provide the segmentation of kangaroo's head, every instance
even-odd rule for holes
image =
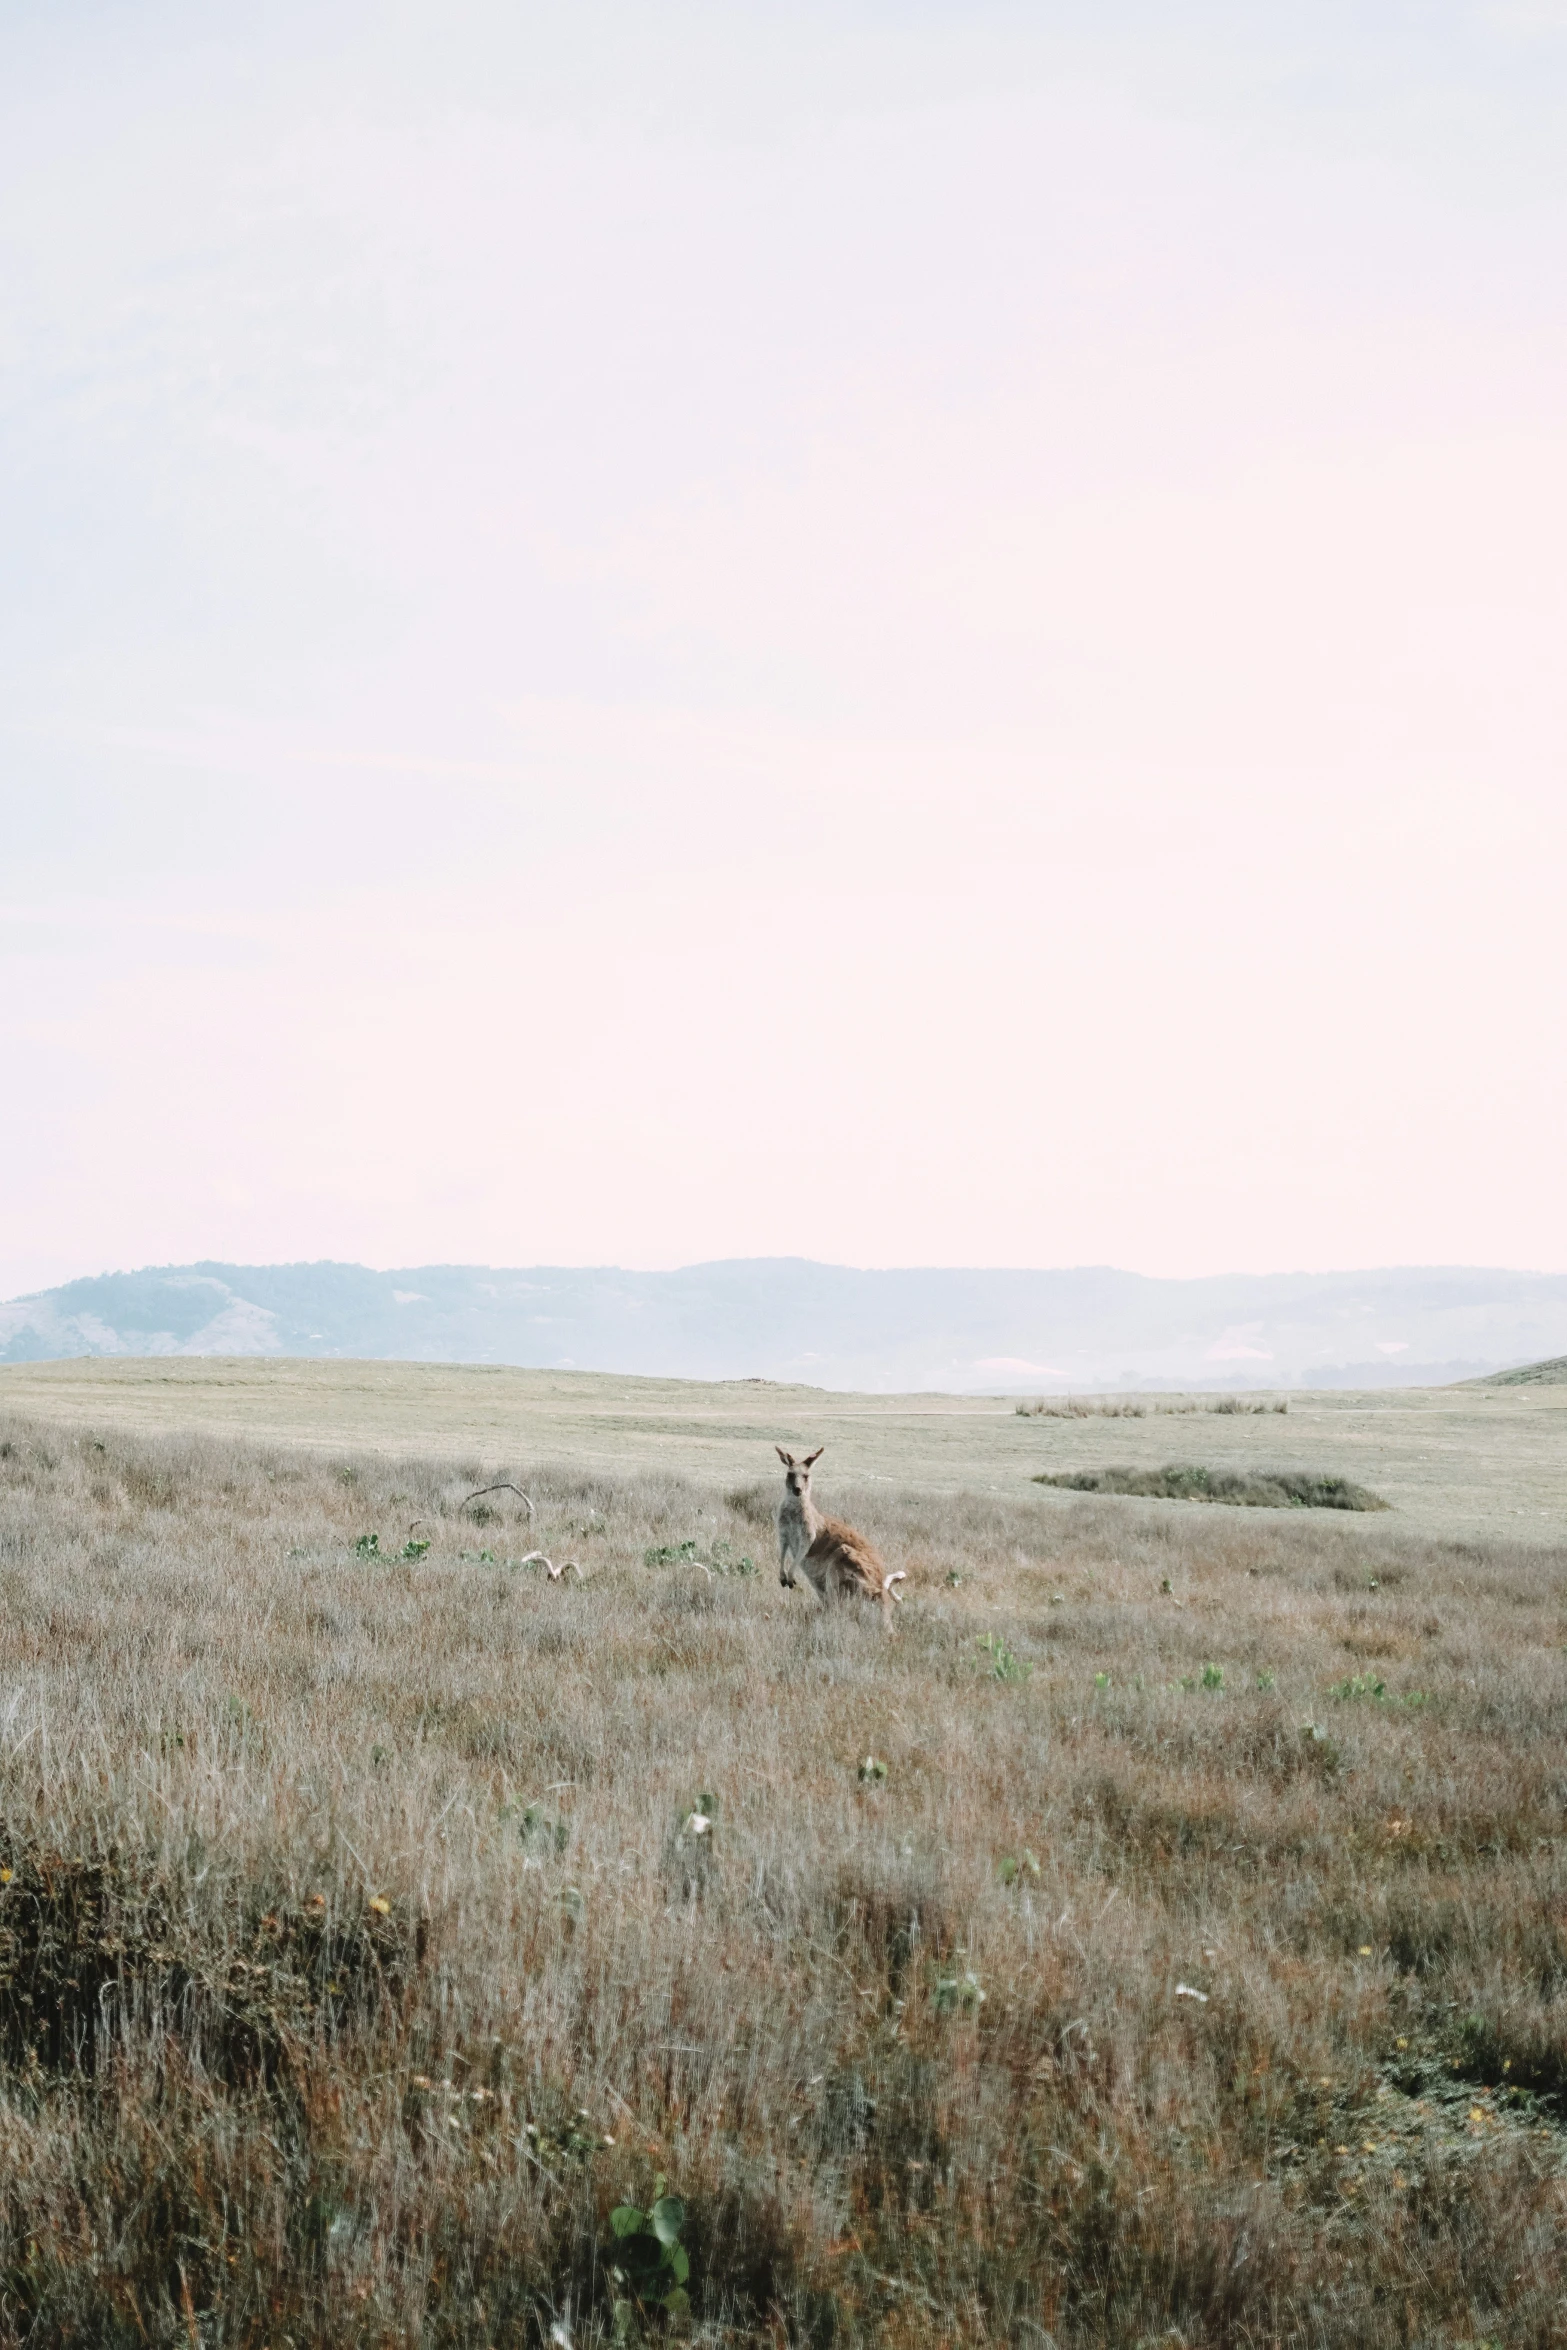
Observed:
[[[815,1462],[820,1458],[824,1447],[818,1447],[816,1451],[800,1459],[779,1446],[775,1447],[784,1466],[787,1493],[803,1500],[809,1495],[811,1472]]]

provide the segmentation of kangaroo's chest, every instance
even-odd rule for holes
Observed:
[[[810,1547],[814,1529],[798,1499],[787,1496],[779,1507],[777,1523],[780,1557],[785,1563],[798,1564],[803,1560]]]

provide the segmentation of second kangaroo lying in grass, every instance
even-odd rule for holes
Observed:
[[[816,1506],[810,1491],[811,1471],[823,1448],[800,1460],[780,1447],[775,1447],[785,1468],[785,1490],[778,1509],[780,1581],[784,1588],[795,1588],[801,1573],[825,1602],[856,1596],[879,1604],[887,1616],[891,1600],[901,1597],[895,1587],[908,1578],[902,1569],[889,1573],[872,1545],[852,1528],[822,1514]]]

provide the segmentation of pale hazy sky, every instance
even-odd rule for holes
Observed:
[[[801,0],[178,7],[155,0],[9,0],[0,58],[0,1295],[90,1270],[199,1257],[639,1263],[789,1252],[869,1264],[1114,1262],[1155,1273],[1455,1261],[1567,1268],[1567,924],[1567,0],[1556,6]]]

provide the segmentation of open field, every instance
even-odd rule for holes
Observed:
[[[1346,1476],[1386,1497],[1406,1529],[1470,1537],[1501,1533],[1567,1539],[1567,1385],[1291,1395],[1287,1415],[1170,1414],[1170,1395],[1147,1418],[1022,1418],[1011,1400],[935,1396],[869,1397],[746,1382],[715,1384],[506,1368],[292,1360],[155,1358],[0,1367],[0,1407],[81,1428],[243,1435],[317,1447],[354,1446],[393,1454],[411,1451],[620,1474],[647,1467],[720,1483],[772,1473],[772,1443],[829,1446],[824,1475],[936,1495],[968,1488],[995,1494],[1016,1492],[1035,1473],[1192,1461],[1228,1472],[1270,1467]]]
[[[1002,1407],[365,1366],[83,1364],[0,1382],[0,2343],[464,2350],[680,2334],[711,2343],[1295,2346],[1567,2346],[1567,1561],[1552,1393],[1314,1400],[1282,1417],[1041,1425]],[[913,1579],[893,1628],[779,1589],[771,1564],[772,1436],[828,1438],[820,1485]],[[1372,1517],[1110,1499],[1031,1486],[1041,1465],[1196,1455],[1213,1462],[1295,1461],[1356,1476],[1397,1504]],[[614,2209],[650,2205],[663,2177],[672,2245],[615,2235]],[[525,1470],[535,1516],[507,1493],[465,1508],[472,1487]],[[582,1567],[561,1586],[521,1560],[535,1547]],[[663,2311],[679,2252],[690,2309]]]

